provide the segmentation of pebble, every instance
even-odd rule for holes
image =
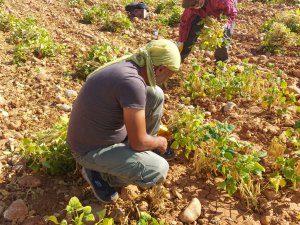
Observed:
[[[176,187],[172,187],[171,190],[172,194],[178,198],[178,199],[182,199],[182,195],[178,190]]]
[[[28,214],[28,208],[25,203],[22,199],[18,199],[15,201],[5,210],[3,215],[4,219],[8,220],[9,221],[23,221]]]
[[[41,68],[40,67],[39,72],[36,77],[37,80],[40,81],[48,80],[49,78],[49,76],[47,74],[45,69]]]
[[[208,107],[208,111],[212,113],[216,113],[217,111],[217,107],[214,105],[209,105]]]
[[[3,96],[0,95],[0,106],[3,105],[7,104],[6,103],[6,101]]]
[[[9,117],[9,113],[3,110],[2,109],[1,113],[4,118],[5,118]]]
[[[296,78],[300,78],[300,69],[294,69],[292,72],[293,76],[298,77]]]
[[[78,96],[77,95],[77,92],[73,90],[66,90],[65,92],[65,96],[69,98],[74,97]]]
[[[225,113],[233,111],[237,106],[235,103],[231,102],[227,102],[224,106],[223,109]]]
[[[66,112],[71,112],[72,108],[71,106],[66,104],[62,104],[60,107],[60,109],[61,109]]]
[[[193,198],[191,202],[189,204],[184,210],[184,211],[180,213],[179,218],[182,222],[187,223],[191,223],[197,220],[197,219],[201,214],[201,204],[198,198]]]

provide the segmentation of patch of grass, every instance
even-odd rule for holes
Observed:
[[[6,0],[0,0],[0,6],[4,5],[5,1]]]
[[[75,7],[80,8],[85,5],[85,0],[69,0],[68,4],[72,7]]]
[[[177,6],[174,6],[173,11],[172,9],[172,14],[170,16],[167,20],[167,24],[171,27],[174,27],[178,25],[179,24],[182,12],[182,8]]]
[[[16,17],[12,16],[13,15],[8,14],[1,9],[0,10],[0,31],[6,32],[10,30],[11,28],[12,23],[13,23],[15,19],[16,21]]]
[[[132,24],[130,20],[126,15],[120,12],[116,14],[107,18],[103,25],[101,29],[104,31],[115,32],[119,32],[123,30],[130,29],[132,26]]]

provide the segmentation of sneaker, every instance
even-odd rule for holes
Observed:
[[[110,187],[108,183],[102,179],[100,173],[96,171],[91,170],[84,168],[82,168],[82,174],[85,180],[89,183],[92,188],[93,192],[97,199],[105,203],[109,203],[114,202],[118,199],[118,193],[114,188]]]
[[[168,161],[169,161],[175,158],[175,153],[173,149],[169,147],[168,146],[164,154],[162,156],[158,150],[154,150],[152,151],[159,155],[166,159]]]

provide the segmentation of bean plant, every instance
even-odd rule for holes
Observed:
[[[113,15],[107,18],[104,23],[101,29],[104,31],[114,32],[118,32],[129,29],[133,26],[130,20],[127,15],[124,14],[120,12],[118,13]]]
[[[106,20],[108,16],[108,12],[106,8],[102,5],[95,5],[85,10],[83,16],[83,22],[86,23],[95,23],[101,21]]]
[[[67,144],[66,141],[68,122],[68,117],[61,117],[59,121],[53,125],[53,127],[47,130],[38,133],[31,138],[25,138],[21,140],[20,149],[21,155],[28,161],[29,167],[33,170],[43,170],[52,175],[61,174],[71,171],[75,168],[75,161]]]
[[[100,210],[102,211],[97,212],[98,219],[97,223],[95,217],[93,213],[92,214],[92,210],[91,206],[83,206],[82,204],[77,197],[76,198],[75,196],[70,199],[68,204],[65,209],[67,213],[67,217],[59,222],[56,216],[52,215],[47,217],[47,221],[51,221],[55,224],[66,225],[81,225],[90,224],[92,221],[94,225],[113,225],[114,223],[113,219],[111,218],[105,218],[106,210],[106,209]]]
[[[258,205],[257,197],[260,193],[260,186],[257,180],[261,179],[262,174],[265,170],[263,166],[259,163],[261,157],[266,157],[266,152],[251,152],[251,145],[237,140],[230,136],[235,127],[226,123],[217,122],[204,123],[204,113],[198,108],[194,109],[185,109],[179,112],[172,117],[169,122],[169,126],[174,135],[174,141],[171,146],[176,149],[180,147],[184,148],[186,157],[193,153],[193,163],[196,173],[204,175],[209,175],[222,176],[223,181],[219,182],[218,186],[222,188],[232,195],[238,190],[243,198],[246,199],[248,206],[257,209]]]
[[[199,65],[195,64],[194,63],[192,71],[183,82],[183,86],[190,94],[192,99],[207,96],[214,99],[220,96],[228,100],[234,100],[245,99],[257,101],[270,110],[276,108],[279,115],[287,113],[287,108],[290,106],[295,104],[296,100],[295,94],[288,90],[287,82],[281,78],[276,74],[270,72],[266,73],[257,69],[257,66],[249,64],[245,60],[241,67],[226,65],[225,63],[219,62],[215,70],[201,69]]]
[[[92,72],[100,66],[115,59],[116,54],[118,54],[118,50],[110,45],[106,43],[102,44],[97,44],[91,47],[91,49],[88,53],[87,55],[81,57],[81,62],[77,64],[77,68],[76,75],[79,77],[85,78]]]

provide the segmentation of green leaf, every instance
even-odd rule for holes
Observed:
[[[76,196],[75,196],[71,198],[68,205],[74,209],[78,209],[82,207],[82,205],[79,200]]]
[[[299,129],[300,127],[300,121],[297,121],[294,126],[294,129]]]
[[[60,224],[61,225],[68,225],[67,221],[64,219],[63,219]]]
[[[102,210],[97,212],[97,214],[99,218],[100,221],[104,219],[106,213],[106,209],[105,208],[103,209]]]
[[[179,143],[176,141],[175,141],[171,144],[171,148],[176,149],[180,148],[179,147]]]
[[[56,217],[54,216],[49,216],[48,215],[47,220],[52,222],[56,224],[60,224],[59,223]]]
[[[86,206],[82,208],[82,211],[86,214],[87,214],[91,213],[92,209],[91,206]]]
[[[92,213],[87,215],[83,218],[87,221],[95,221],[95,218],[93,214]]]
[[[103,225],[113,225],[114,223],[114,222],[113,218],[104,218],[103,221]]]

